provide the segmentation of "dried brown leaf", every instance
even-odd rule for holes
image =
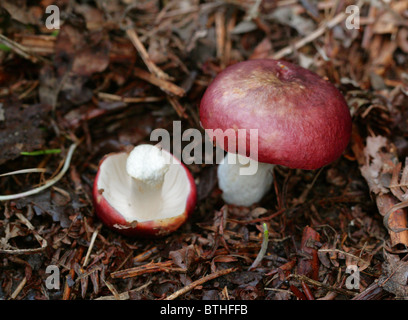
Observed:
[[[388,292],[395,294],[397,298],[408,299],[408,287],[407,282],[408,266],[408,262],[404,260],[400,259],[398,255],[391,254],[385,251],[384,252],[384,256],[386,260],[383,264],[383,275],[379,278],[378,285]]]
[[[389,187],[393,195],[397,197],[400,201],[403,201],[408,200],[408,158],[406,158],[405,162],[405,166],[403,170],[401,172],[402,163],[398,163],[394,168],[393,173]],[[401,178],[400,176],[401,173]]]
[[[190,265],[196,261],[197,257],[196,251],[195,250],[194,245],[190,245],[176,251],[172,251],[169,253],[169,257],[171,258],[175,265],[179,266],[181,268],[185,269],[189,269]]]
[[[366,148],[365,146],[364,153],[366,162],[360,169],[363,176],[366,180],[368,184],[370,191],[376,194],[384,193],[385,194],[389,192],[389,189],[385,186],[383,184],[380,178],[384,164],[384,160],[383,153],[381,153],[381,148],[386,148],[387,144],[387,138],[382,136],[378,136],[374,137],[367,137]]]

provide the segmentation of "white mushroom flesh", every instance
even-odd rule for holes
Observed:
[[[185,211],[188,197],[191,191],[191,187],[185,167],[175,158],[171,154],[152,145],[138,145],[130,154],[124,153],[114,154],[106,158],[100,166],[100,172],[97,184],[99,190],[103,190],[103,196],[114,209],[118,212],[129,222],[142,222],[152,220],[171,218],[180,215]]]

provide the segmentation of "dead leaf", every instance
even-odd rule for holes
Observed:
[[[401,28],[398,32],[397,38],[397,42],[400,49],[406,53],[408,53],[408,29],[406,28]]]
[[[43,103],[49,104],[55,108],[58,100],[63,99],[75,105],[83,104],[92,98],[92,89],[87,87],[86,84],[90,77],[96,73],[101,73],[106,69],[109,63],[110,42],[105,32],[99,31],[88,32],[83,21],[78,21],[77,25],[66,23],[62,25],[55,44],[55,53],[53,65],[46,65],[42,68],[40,76],[40,98]],[[65,108],[69,107],[66,103]]]
[[[395,33],[397,30],[399,23],[404,19],[400,16],[408,9],[408,2],[404,1],[393,1],[390,5],[385,8],[377,15],[373,28],[374,33],[380,34]]]
[[[383,272],[382,276],[378,279],[378,285],[387,291],[391,293],[396,295],[396,298],[403,299],[408,299],[408,287],[407,283],[408,269],[408,262],[400,259],[398,255],[391,254],[385,251],[384,252],[384,256],[386,260],[383,264]]]
[[[29,10],[25,4],[21,5],[21,0],[20,3],[14,3],[17,1],[3,0],[1,4],[2,7],[9,13],[12,18],[24,24],[28,24],[37,25],[41,23],[40,16],[33,14],[33,8],[32,6]]]
[[[408,231],[406,230],[399,232],[394,232],[393,230],[401,229],[402,230],[408,228],[407,213],[407,209],[399,209],[394,211],[386,217],[385,222],[387,228],[390,235],[390,240],[393,247],[399,244],[404,244],[402,245],[408,246]],[[376,201],[379,211],[382,216],[386,216],[393,207],[399,203],[397,199],[390,195],[386,194],[377,196]]]
[[[31,151],[43,148],[45,142],[44,139],[44,132],[40,127],[45,124],[50,108],[44,105],[40,104],[23,107],[21,103],[13,99],[0,102],[4,121],[0,121],[0,139],[1,143],[0,154],[0,164],[2,164],[9,160],[13,160],[20,156],[22,151]]]
[[[193,245],[190,245],[176,251],[171,251],[169,254],[170,259],[179,267],[187,270],[193,262],[194,263],[197,259],[197,255]]]
[[[366,180],[368,184],[370,191],[376,194],[380,194],[381,193],[385,194],[389,192],[389,189],[383,185],[380,178],[384,164],[384,159],[383,154],[379,151],[387,146],[387,138],[380,136],[375,137],[367,137],[366,146],[364,150],[365,160],[366,164],[360,167],[361,173]]]
[[[316,29],[315,24],[311,19],[303,17],[298,13],[294,7],[288,6],[286,7],[281,7],[274,10],[271,16],[278,21],[284,25],[288,25],[293,28],[301,35],[306,35],[312,33]]]
[[[255,48],[249,59],[260,59],[267,58],[269,54],[270,55],[272,48],[272,44],[268,37],[265,37]]]
[[[63,65],[69,66],[71,63],[71,70],[75,75],[86,76],[88,77],[95,73],[104,71],[109,63],[109,57],[110,43],[104,32],[99,31],[87,32],[80,26],[74,26],[70,24],[64,24],[61,28],[55,46],[55,64],[59,69]]]
[[[319,279],[318,278],[319,265],[318,252],[316,246],[315,248],[315,243],[320,241],[320,235],[312,227],[306,226],[303,231],[300,251],[302,255],[299,259],[297,269],[297,273],[303,275],[307,276],[315,280]]]
[[[403,201],[408,200],[408,158],[406,158],[405,162],[405,166],[403,170],[401,172],[402,163],[398,163],[394,168],[392,176],[389,187],[393,195],[399,199],[401,201]],[[400,176],[401,173],[401,178]]]

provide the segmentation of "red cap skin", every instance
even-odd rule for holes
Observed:
[[[178,229],[191,215],[196,205],[196,197],[197,199],[196,186],[193,177],[187,168],[181,163],[186,172],[190,186],[190,193],[187,199],[185,211],[174,217],[170,218],[154,220],[142,222],[136,222],[130,223],[124,219],[122,215],[117,210],[112,207],[108,201],[104,198],[102,190],[98,190],[97,183],[99,177],[100,169],[98,169],[93,186],[93,202],[96,214],[101,221],[108,227],[113,230],[126,236],[146,238],[155,238],[168,235]],[[108,154],[102,158],[99,164],[99,168],[103,161],[112,154]]]
[[[258,129],[258,161],[302,169],[316,169],[332,162],[341,156],[350,139],[352,123],[349,109],[343,96],[334,85],[309,70],[285,61],[266,59],[258,59],[241,62],[228,67],[218,74],[205,92],[200,105],[200,118],[202,126],[206,129],[220,129],[224,131],[228,129]],[[247,131],[247,156],[249,156],[249,131]],[[225,150],[229,151],[226,143]]]

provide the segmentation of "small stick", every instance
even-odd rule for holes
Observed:
[[[290,278],[298,279],[297,280],[306,282],[307,283],[314,286],[325,288],[326,290],[338,292],[338,293],[349,296],[353,296],[353,297],[357,295],[357,293],[355,292],[344,289],[323,283],[320,282],[316,280],[314,280],[306,276],[297,274],[292,274],[288,276],[288,280]]]
[[[225,44],[225,37],[226,33],[225,28],[225,15],[224,10],[219,10],[215,12],[215,22],[216,30],[217,58],[221,60],[222,60],[223,56],[224,56]]]
[[[10,298],[10,299],[14,300],[18,295],[20,292],[24,287],[27,281],[27,279],[25,276],[22,281],[19,284],[12,294]]]
[[[36,239],[41,245],[41,247],[33,249],[1,249],[0,247],[0,253],[15,254],[30,254],[42,251],[43,250],[48,246],[48,244],[47,240],[43,238],[36,232],[34,227],[28,219],[21,213],[16,213],[16,215],[20,220],[33,234]],[[6,243],[6,246],[12,247]]]
[[[292,45],[286,47],[273,54],[271,58],[274,59],[280,59],[287,55],[291,54],[295,50],[299,49],[308,43],[311,42],[319,37],[328,29],[332,28],[341,22],[347,17],[346,13],[341,12],[332,19],[326,22],[320,27],[305,37],[299,40]]]
[[[227,24],[226,29],[226,36],[224,48],[224,53],[222,57],[222,61],[224,66],[227,66],[229,63],[231,58],[232,44],[232,40],[231,35],[234,28],[236,24],[236,21],[237,11],[234,11]]]
[[[130,103],[156,102],[164,100],[163,99],[163,97],[155,97],[151,96],[147,97],[125,97],[113,94],[101,92],[98,93],[98,98],[106,100],[123,102],[127,104]]]
[[[135,76],[144,80],[158,87],[162,90],[166,92],[171,93],[177,96],[181,97],[185,95],[185,90],[182,88],[169,81],[167,81],[156,76],[142,69],[136,67],[134,68],[135,72]]]
[[[166,79],[166,80],[170,79],[170,76],[157,67],[155,63],[151,60],[145,48],[134,29],[126,29],[126,33],[133,44],[139,53],[148,68],[150,72],[154,73],[155,76],[161,79]]]
[[[304,293],[308,301],[309,300],[315,300],[313,295],[310,289],[304,281],[301,281],[301,285]]]
[[[337,249],[319,249],[318,252],[333,252],[343,254],[357,260],[359,262],[365,265],[369,264],[367,263],[369,262],[359,257],[347,252]]]
[[[104,296],[94,299],[96,300],[126,300],[130,299],[130,294],[136,292],[140,291],[147,287],[151,284],[152,281],[150,279],[149,281],[139,287],[136,288],[129,291],[123,292],[116,295]],[[117,292],[109,282],[105,281],[104,281],[107,286],[108,286],[108,284],[112,287],[110,288],[108,287],[108,288],[112,293],[112,290],[110,289],[112,288]]]
[[[97,228],[93,233],[91,239],[90,244],[87,251],[84,262],[83,263],[83,268],[85,268],[88,262],[90,254],[94,245],[96,238],[99,232],[99,228]]]
[[[44,59],[36,56],[30,53],[28,53],[28,49],[22,45],[8,38],[4,35],[0,33],[0,42],[4,43],[5,45],[9,47],[16,53],[24,58],[36,63],[40,61],[38,60],[45,61]]]
[[[172,267],[173,263],[172,261],[165,261],[167,262],[150,263],[140,266],[119,271],[112,272],[111,275],[112,278],[120,278],[124,279],[134,277],[143,274],[147,273],[162,272],[160,271],[169,272],[186,272],[186,270],[182,268],[176,268]]]
[[[378,300],[384,292],[384,290],[378,283],[378,281],[375,281],[364,290],[352,298],[352,300]]]
[[[304,293],[299,290],[298,288],[293,285],[290,285],[290,289],[297,298],[301,300],[307,300],[307,299]]]
[[[228,268],[230,269],[225,269],[215,272],[195,281],[165,298],[165,300],[173,300],[186,293],[196,287],[203,284],[208,281],[212,280],[216,278],[236,271],[238,269],[236,268]]]
[[[120,295],[116,289],[110,282],[103,280],[103,281],[113,295],[114,299],[117,300],[121,300],[121,296]]]
[[[176,112],[180,118],[187,118],[187,116],[185,112],[185,110],[178,100],[174,97],[168,95],[167,98],[168,102],[169,101],[173,108]]]
[[[133,259],[133,263],[142,262],[146,260],[153,254],[158,252],[159,251],[157,247],[152,247],[154,248],[148,249],[149,250],[143,252],[139,254],[135,257]]]

